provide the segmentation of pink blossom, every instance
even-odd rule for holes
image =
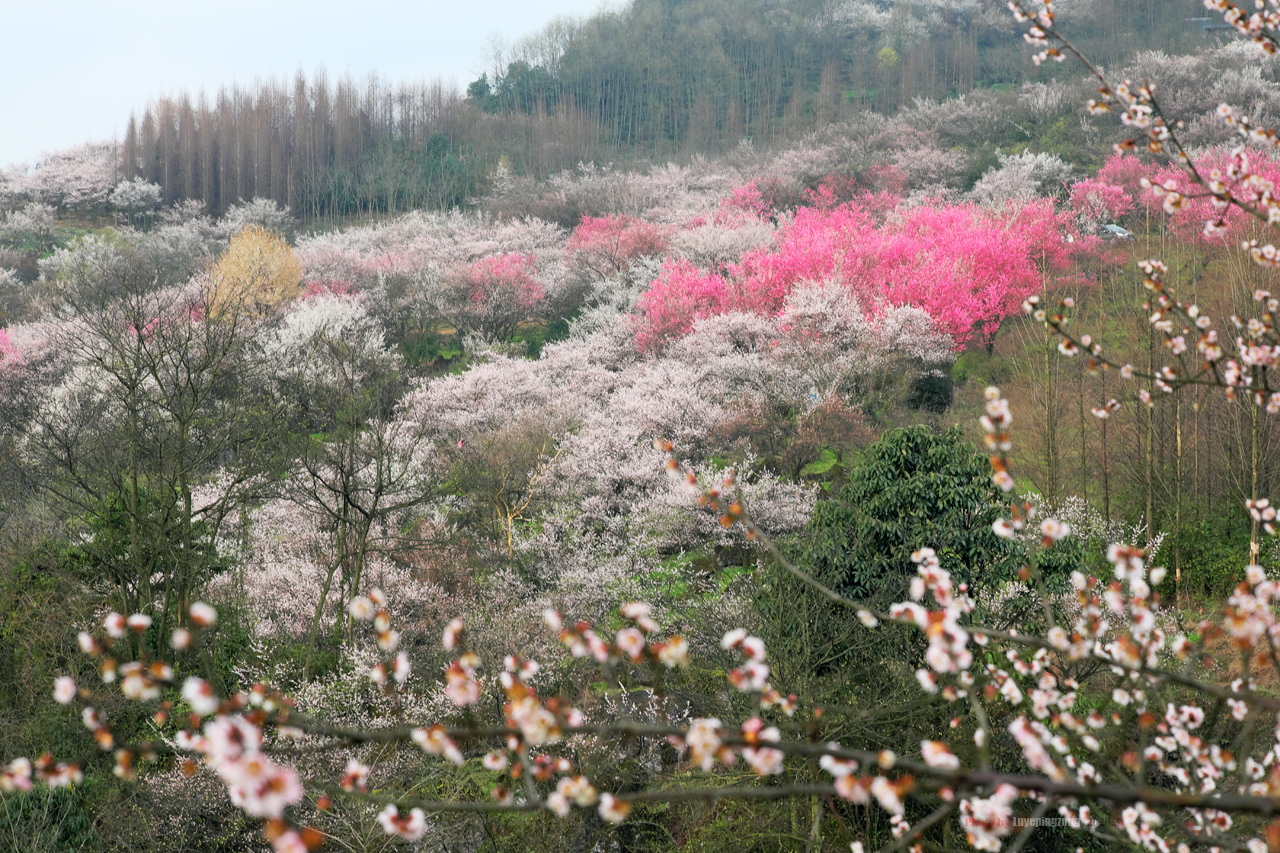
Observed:
[[[193,712],[202,716],[216,712],[220,704],[220,700],[210,684],[202,679],[192,676],[185,681],[182,690],[182,695],[192,707]]]
[[[445,313],[459,330],[474,332],[498,339],[509,339],[521,323],[530,318],[536,308],[545,298],[545,290],[535,277],[537,269],[535,256],[510,252],[486,257],[454,270],[447,278],[447,289],[443,292]]]
[[[1043,288],[1046,276],[1064,269],[1085,243],[1067,241],[1068,223],[1047,198],[994,213],[972,205],[915,207],[879,224],[867,207],[855,202],[827,209],[802,208],[779,233],[774,248],[750,251],[730,267],[727,278],[697,270],[685,261],[669,261],[636,306],[644,317],[637,331],[637,347],[647,352],[688,331],[696,319],[730,311],[748,311],[770,315],[779,313],[793,288],[803,282],[835,280],[860,300],[869,316],[885,307],[910,305],[925,310],[959,348],[974,340],[990,341],[1005,318],[1017,312],[1025,296]]]
[[[260,752],[249,755],[220,763],[217,769],[226,784],[232,802],[250,816],[281,818],[285,808],[300,801],[304,792],[296,770],[277,765]]]
[[[456,618],[449,622],[444,631],[442,643],[446,651],[451,651],[457,646],[464,631],[464,625],[463,620]]]
[[[411,739],[426,753],[440,755],[456,765],[461,765],[464,759],[456,744],[446,735],[443,727],[437,725],[429,728],[416,728],[411,731]]]
[[[648,256],[658,257],[666,252],[669,242],[669,229],[627,215],[610,215],[599,217],[584,215],[579,225],[575,228],[566,245],[565,251],[572,266],[588,271],[601,279],[625,271],[636,258]]]
[[[368,778],[371,768],[354,758],[348,760],[343,777],[340,782],[340,787],[347,791],[359,790],[366,791],[368,787]]]
[[[672,339],[688,333],[697,319],[721,312],[726,300],[726,282],[718,275],[698,270],[688,260],[665,260],[660,275],[641,298],[638,307],[645,318],[637,330],[636,343],[640,351],[653,351]]]
[[[7,330],[0,327],[0,362],[21,363],[21,358],[15,346],[11,342]]]
[[[407,816],[402,816],[395,804],[388,804],[377,817],[378,821],[388,835],[397,836],[407,841],[414,842],[420,840],[426,832],[425,814],[420,808],[413,808]]]
[[[722,729],[720,720],[715,718],[699,718],[691,721],[684,737],[684,742],[690,752],[691,760],[705,771],[710,771],[721,755],[722,745]]]
[[[633,660],[639,660],[643,654],[646,642],[643,634],[637,628],[625,628],[617,633],[615,641],[621,651]]]
[[[729,196],[721,202],[720,212],[717,216],[718,221],[730,221],[738,217],[760,220],[768,220],[776,214],[773,208],[764,198],[757,179],[735,188]]]
[[[599,810],[600,817],[611,823],[619,823],[625,820],[630,810],[630,803],[619,799],[610,793],[600,795]]]
[[[9,793],[16,791],[30,791],[32,787],[31,777],[32,767],[30,760],[25,758],[18,758],[11,761],[0,774],[0,792]]]
[[[1256,220],[1237,206],[1226,207],[1213,194],[1226,195],[1250,205],[1259,206],[1265,198],[1271,198],[1280,182],[1280,157],[1257,149],[1238,148],[1233,150],[1217,149],[1211,150],[1194,159],[1195,168],[1210,184],[1209,190],[1195,185],[1182,169],[1171,165],[1159,170],[1149,181],[1150,193],[1163,202],[1165,212],[1170,214],[1174,230],[1185,240],[1222,245],[1249,240],[1258,226]]]

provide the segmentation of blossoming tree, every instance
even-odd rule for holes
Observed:
[[[792,288],[805,281],[831,280],[841,282],[863,305],[870,318],[882,307],[912,306],[926,311],[960,348],[975,340],[990,344],[1004,319],[1017,311],[1024,297],[1041,290],[1049,276],[1066,271],[1073,256],[1087,245],[1076,238],[1067,215],[1054,212],[1052,201],[1043,199],[996,213],[973,206],[921,206],[900,211],[882,224],[858,201],[827,208],[802,207],[778,235],[775,247],[749,251],[723,275],[700,271],[684,260],[669,262],[639,304],[643,317],[636,343],[644,350],[687,329],[693,318],[730,310],[777,313]]]

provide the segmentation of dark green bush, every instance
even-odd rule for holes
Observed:
[[[1168,567],[1168,574],[1158,590],[1166,599],[1172,599],[1176,593],[1200,597],[1217,597],[1226,595],[1245,578],[1245,567],[1249,562],[1250,520],[1243,510],[1233,507],[1209,517],[1190,522],[1167,535],[1153,558],[1153,564]],[[1269,570],[1277,568],[1277,561],[1265,534],[1259,534],[1263,537],[1260,563]],[[1181,589],[1175,589],[1175,564],[1182,567]]]
[[[958,581],[983,586],[1013,578],[1018,558],[1015,547],[995,535],[991,527],[1009,501],[992,483],[989,462],[966,441],[958,427],[936,435],[923,426],[890,431],[865,451],[837,498],[818,503],[810,524],[806,562],[815,575],[848,597],[858,600],[903,601],[910,578],[917,572],[910,555],[925,546],[935,549],[942,565]]]

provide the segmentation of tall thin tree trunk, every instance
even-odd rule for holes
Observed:
[[[1259,407],[1253,393],[1246,398],[1250,414],[1250,500],[1254,503],[1258,502],[1259,468]],[[1259,525],[1258,520],[1255,516],[1252,520],[1249,549],[1250,564],[1258,564],[1260,551],[1258,535]]]
[[[1079,418],[1080,458],[1079,467],[1081,479],[1081,497],[1087,501],[1088,495],[1089,472],[1086,435],[1087,424],[1086,417],[1085,392],[1085,375],[1083,369],[1077,373],[1079,377]]]
[[[1155,539],[1154,510],[1155,448],[1154,407],[1149,404],[1146,408],[1145,474],[1145,505],[1147,541],[1151,543]],[[1147,371],[1149,375],[1154,375],[1154,328],[1148,325],[1148,352]],[[1154,395],[1155,391],[1153,380],[1148,380],[1148,394]]]
[[[1183,448],[1183,439],[1181,394],[1175,394],[1175,419],[1176,441],[1175,476],[1174,568],[1175,578],[1175,600],[1181,601],[1182,580],[1181,565],[1182,550],[1181,543],[1183,534],[1182,527]]]

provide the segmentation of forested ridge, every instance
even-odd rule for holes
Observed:
[[[1272,492],[1280,482],[1279,184],[1280,8],[1171,12],[1172,3],[1014,2],[1014,12],[975,3],[720,3],[635,2],[501,48],[469,91],[307,78],[153,102],[121,143],[85,143],[0,175],[0,638],[0,849],[25,852],[258,853],[437,851],[1247,850],[1280,850],[1277,655],[1280,554]]]
[[[806,2],[694,0],[642,0],[580,20],[555,20],[541,32],[494,51],[492,68],[460,93],[439,83],[409,84],[383,80],[331,80],[323,73],[200,94],[159,97],[131,119],[121,147],[123,178],[140,177],[163,187],[165,202],[197,198],[216,216],[240,199],[270,198],[308,220],[462,205],[488,189],[491,172],[503,161],[520,174],[542,177],[581,162],[627,162],[725,151],[746,137],[765,144],[793,138],[869,109],[888,115],[920,99],[943,100],[977,90],[1007,90],[1029,80],[1053,80],[1057,72],[1024,63],[1006,9],[979,2]],[[1090,0],[1069,5],[1067,14],[1093,56],[1106,63],[1121,62],[1154,44],[1174,53],[1196,48],[1206,40],[1197,4]]]

